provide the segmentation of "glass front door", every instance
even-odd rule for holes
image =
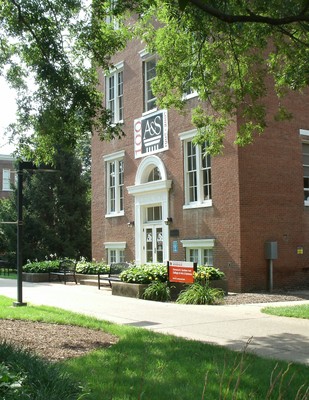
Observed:
[[[162,225],[151,225],[144,228],[145,240],[145,244],[144,248],[146,253],[146,263],[163,263],[163,240]]]

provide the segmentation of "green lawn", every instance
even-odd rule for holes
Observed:
[[[293,317],[298,318],[309,319],[309,304],[303,304],[305,305],[286,306],[270,307],[266,307],[261,310],[263,312],[267,314],[286,317]]]
[[[74,324],[95,329],[101,329],[119,337],[118,343],[106,349],[97,350],[85,356],[56,363],[56,366],[66,373],[71,375],[73,383],[78,381],[85,391],[83,399],[100,400],[110,399],[117,400],[141,399],[150,400],[236,399],[241,400],[256,399],[307,400],[309,393],[309,367],[302,365],[264,359],[245,353],[235,353],[225,348],[206,344],[196,341],[186,340],[168,335],[157,334],[147,330],[117,325],[58,309],[45,306],[12,307],[12,300],[0,295],[0,318],[26,319],[39,321]],[[61,397],[61,400],[74,398],[78,397]]]
[[[0,278],[5,279],[17,279],[17,273],[14,271],[13,273],[12,270],[10,270],[9,273],[9,275],[5,274],[4,276],[3,272],[0,276]]]

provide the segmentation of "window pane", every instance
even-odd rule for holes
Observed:
[[[146,229],[146,258],[147,262],[153,262],[153,242],[152,229]]]
[[[119,250],[119,262],[125,262],[125,257],[124,250]]]
[[[148,182],[157,181],[163,179],[161,178],[160,169],[159,171],[158,167],[154,167],[156,168],[152,169],[150,173],[149,172]]]
[[[309,201],[309,177],[304,177],[304,199],[305,201]]]
[[[204,265],[213,266],[213,249],[204,249],[203,259],[203,263]]]
[[[189,249],[189,261],[192,262],[198,262],[198,249]]]
[[[10,178],[11,174],[11,171],[5,169],[4,168],[2,176],[3,174],[2,190],[7,191],[11,190],[11,182]]]
[[[109,76],[106,80],[106,105],[108,109],[112,112],[112,122],[118,122],[123,119],[123,71],[116,71]]]
[[[151,85],[151,81],[155,78],[156,74],[156,62],[155,58],[150,60],[144,62],[144,92],[145,90],[144,97],[145,102],[144,107],[144,111],[148,111],[156,107],[156,99],[152,91]]]
[[[153,207],[148,207],[147,210],[147,221],[145,222],[154,221],[161,221],[162,219],[162,206],[155,206]]]
[[[124,210],[124,163],[122,159],[118,161],[112,161],[108,163],[108,169],[109,173],[108,182],[108,187],[107,189],[109,194],[108,205],[108,212],[119,212]]]
[[[111,263],[116,262],[116,250],[109,250],[109,262]]]
[[[123,71],[122,71],[118,73],[118,94],[117,92],[118,100],[118,121],[124,120],[123,119]]]
[[[157,236],[156,238],[157,244],[156,242],[157,250],[156,252],[157,256],[157,262],[161,263],[162,261],[163,263],[163,239],[162,228],[157,228],[156,231]]]

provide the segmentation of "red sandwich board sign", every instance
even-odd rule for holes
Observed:
[[[174,282],[192,284],[194,281],[194,273],[197,269],[197,264],[196,262],[174,261],[168,261],[167,265],[168,267],[168,278],[169,282]]]

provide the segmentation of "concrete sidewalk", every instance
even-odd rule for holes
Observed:
[[[146,328],[158,332],[171,334],[181,337],[229,347],[234,350],[242,350],[250,338],[253,338],[247,350],[261,356],[301,363],[309,365],[309,320],[269,316],[260,312],[266,304],[260,304],[217,306],[180,305],[173,303],[163,303],[123,297],[112,296],[110,288],[104,288],[100,291],[95,287],[71,284],[64,285],[60,283],[33,283],[23,282],[23,301],[37,305],[41,304],[58,307],[68,310],[96,317],[100,319],[120,324]],[[17,295],[16,280],[0,279],[0,295],[11,297],[15,302]],[[309,304],[309,300],[295,302],[271,303],[272,306],[283,305]]]

